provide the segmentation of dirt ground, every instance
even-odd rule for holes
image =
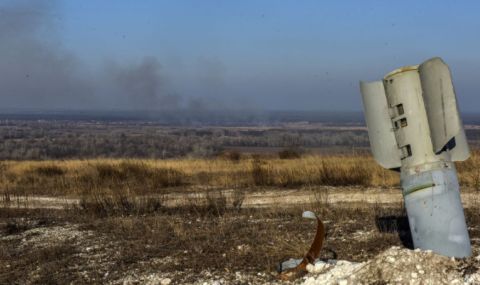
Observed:
[[[278,207],[294,206],[300,204],[316,203],[320,200],[325,203],[375,203],[384,204],[401,203],[402,199],[401,191],[398,189],[383,189],[373,188],[369,189],[348,187],[333,187],[323,186],[312,189],[272,189],[246,190],[242,191],[243,199],[242,206],[247,208],[274,207]],[[70,206],[79,204],[81,199],[72,197],[25,196],[14,196],[8,200],[0,199],[0,207],[27,208],[60,209]],[[179,191],[175,189],[167,193],[161,195],[165,205],[169,207],[173,207],[184,204],[189,201],[204,200],[208,194],[223,195],[230,201],[237,190],[225,190],[207,189],[184,191]],[[466,206],[476,203],[476,198],[475,193],[462,193]]]
[[[479,193],[468,191],[462,194],[474,255],[469,259],[454,260],[428,252],[410,250],[411,240],[399,189],[365,189],[324,187],[321,192],[313,192],[307,189],[295,190],[268,189],[244,192],[243,204],[233,207],[234,190],[226,190],[214,198],[203,192],[188,191],[184,194],[174,191],[163,198],[164,205],[148,212],[127,212],[108,214],[90,212],[76,206],[81,202],[74,198],[30,197],[16,197],[9,202],[3,200],[0,215],[0,284],[252,284],[284,284],[275,278],[277,263],[292,258],[301,258],[309,246],[315,232],[315,223],[301,218],[302,210],[313,210],[323,219],[327,230],[326,241],[318,263],[309,269],[310,273],[293,283],[303,284],[479,284],[480,246],[480,228]],[[210,202],[200,205],[193,204],[203,199]]]
[[[378,188],[348,187],[340,187],[320,186],[313,189],[278,189],[242,190],[243,199],[242,206],[247,208],[274,207],[294,206],[300,204],[316,203],[320,201],[327,204],[346,203],[356,203],[381,204],[390,205],[402,203],[402,198],[401,189],[391,188],[382,189]],[[0,199],[0,207],[9,208],[63,209],[70,206],[79,204],[81,198],[67,197],[27,196],[14,196],[8,200]],[[195,190],[181,191],[174,189],[165,194],[161,197],[167,207],[174,207],[185,203],[192,200],[205,199],[209,193],[224,195],[229,201],[232,200],[236,190],[229,190],[203,189],[199,190],[195,188]],[[467,208],[476,207],[480,207],[480,192],[470,189],[461,193],[463,206]]]

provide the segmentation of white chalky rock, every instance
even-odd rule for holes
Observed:
[[[307,264],[306,269],[309,273],[316,273],[314,272],[315,270],[315,265],[311,264]]]
[[[316,215],[313,212],[309,211],[305,211],[302,213],[302,217],[304,218],[311,219],[317,219]]]
[[[480,270],[475,273],[465,278],[465,284],[469,285],[480,284]]]
[[[163,278],[160,282],[161,285],[168,285],[170,284],[172,280],[169,278]]]
[[[314,277],[310,277],[306,279],[303,284],[306,285],[315,285],[316,283],[316,279]]]
[[[306,268],[309,273],[319,273],[326,269],[330,267],[330,264],[322,261],[318,261],[318,262],[313,265],[314,264],[308,264]]]
[[[309,267],[310,273],[304,280],[303,284],[314,285],[361,284],[370,284],[377,281],[381,272],[381,281],[385,281],[386,284],[451,284],[480,285],[480,270],[463,276],[456,268],[458,268],[458,262],[452,263],[449,257],[440,256],[433,253],[420,250],[416,251],[400,248],[392,248],[363,263],[357,263],[339,260],[340,261],[331,260],[324,262],[318,262],[313,266]],[[390,263],[392,257],[394,258],[394,262]],[[378,263],[379,260],[383,262]]]
[[[353,275],[355,272],[363,263],[359,263],[344,261],[340,261],[330,260],[326,262],[318,261],[315,266],[309,267],[311,274],[319,274],[314,277],[309,277],[305,280],[303,284],[310,285],[321,285],[348,284],[347,278],[354,279]]]
[[[315,269],[314,269],[316,273],[318,273],[325,269],[326,268],[330,267],[329,266],[328,264],[324,263],[319,263],[315,264]]]

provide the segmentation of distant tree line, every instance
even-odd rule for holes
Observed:
[[[34,121],[19,121],[0,121],[0,159],[24,160],[90,158],[171,158],[188,156],[201,157],[210,157],[216,155],[227,148],[243,147],[284,148],[324,148],[337,147],[349,149],[354,148],[365,148],[369,146],[367,131],[361,130],[344,130],[269,128],[248,127],[244,128],[232,127],[173,127],[150,123],[134,122]],[[480,131],[471,130],[467,134],[472,143],[480,142]]]

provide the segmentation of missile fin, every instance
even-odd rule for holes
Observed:
[[[382,167],[389,169],[399,168],[401,166],[400,155],[399,151],[393,130],[392,122],[390,117],[388,104],[383,83],[382,81],[377,81],[373,82],[360,82],[360,87],[362,95],[364,109],[364,113],[372,152],[375,159]]]
[[[449,150],[449,151],[451,155],[451,160],[454,161],[463,161],[469,158],[470,154],[469,146],[468,145],[467,140],[464,129],[462,128],[460,132],[455,138],[455,142],[456,146],[451,150]]]
[[[439,153],[443,151],[450,151],[453,161],[458,161],[465,160],[469,155],[469,149],[466,140],[461,119],[459,115],[457,102],[449,68],[441,58],[436,57],[426,61],[419,66],[419,72],[422,88],[422,94],[428,119],[431,138],[434,152]],[[453,148],[450,147],[453,138]]]

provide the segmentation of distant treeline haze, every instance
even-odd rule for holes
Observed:
[[[366,149],[369,145],[367,133],[361,130],[332,130],[269,128],[247,127],[243,128],[229,127],[168,127],[143,123],[130,123],[43,121],[4,121],[0,126],[0,159],[7,160],[79,159],[84,158],[175,158],[188,156],[195,157],[211,157],[219,154],[226,150],[238,149],[242,152],[268,152],[280,150],[284,148],[309,149],[323,149],[334,148],[349,151],[353,148]]]
[[[237,151],[241,153],[275,154],[285,149],[294,149],[300,152],[330,154],[369,154],[369,142],[366,130],[360,127],[322,128],[299,124],[298,128],[290,126],[258,127],[199,127],[191,126],[173,127],[147,122],[68,121],[0,120],[0,159],[5,160],[85,159],[90,158],[148,158],[163,159],[187,157],[214,157],[226,151]],[[470,146],[476,148],[480,143],[480,130],[467,130]]]

